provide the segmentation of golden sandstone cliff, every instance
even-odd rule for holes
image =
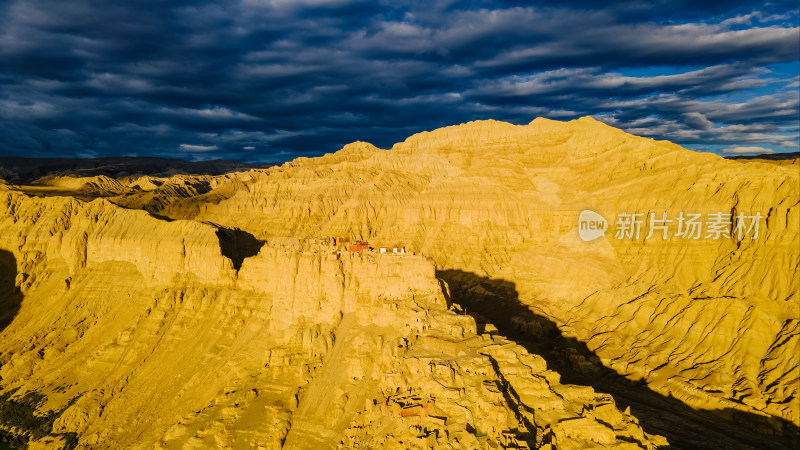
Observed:
[[[618,411],[612,399],[585,387],[562,385],[543,360],[502,337],[478,333],[473,318],[448,311],[447,297],[431,263],[420,255],[395,256],[341,252],[321,246],[317,251],[302,251],[294,241],[264,247],[235,271],[230,260],[222,256],[214,227],[190,221],[163,222],[141,211],[120,209],[101,199],[87,204],[67,197],[38,199],[6,191],[2,245],[7,258],[15,262],[21,302],[12,323],[3,332],[3,365],[0,373],[6,386],[47,393],[47,402],[39,408],[59,410],[51,435],[38,441],[43,446],[59,446],[71,438],[84,447],[193,448],[235,447],[292,448],[371,446],[446,446],[449,442],[467,448],[485,446],[488,440],[506,445],[532,443],[578,449],[601,444],[653,448],[664,439],[644,434],[631,414]]]
[[[53,428],[39,434],[12,420],[0,423],[5,432],[44,446],[169,448],[454,447],[655,448],[659,446],[725,448],[785,448],[799,424],[800,338],[798,303],[800,175],[795,166],[729,160],[630,135],[588,118],[563,123],[538,118],[525,127],[487,120],[418,134],[386,151],[361,142],[320,158],[301,158],[278,167],[212,176],[45,177],[32,186],[0,185],[0,292],[5,300],[0,349],[2,401],[20,409],[32,392],[45,398],[29,404],[33,423],[50,416]],[[726,236],[675,237],[678,216],[731,214]],[[336,236],[368,241],[374,245],[404,245],[410,254],[351,253],[332,243]],[[578,236],[578,217],[583,210],[593,210],[609,222],[605,236],[587,243]],[[621,213],[640,213],[645,220],[641,235],[615,236],[615,222]],[[736,216],[760,217],[758,233],[736,233]],[[648,238],[649,213],[674,220]]]

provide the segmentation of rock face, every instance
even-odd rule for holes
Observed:
[[[536,119],[525,127],[487,120],[418,134],[386,151],[358,142],[322,158],[302,159],[255,174],[224,201],[202,205],[193,218],[245,229],[262,238],[299,235],[316,237],[350,235],[376,242],[396,241],[433,258],[439,270],[456,269],[515,284],[517,300],[558,324],[564,333],[584,341],[606,366],[698,408],[717,409],[729,408],[781,418],[798,426],[798,389],[800,345],[798,341],[799,175],[796,168],[756,162],[726,160],[714,155],[692,152],[671,143],[632,136],[588,118],[565,123]],[[586,244],[577,237],[577,218],[586,209],[601,213],[612,225],[618,213],[664,214],[673,220],[669,238],[646,238],[646,228],[638,239],[615,239],[611,236]],[[686,239],[674,236],[680,214],[700,213],[704,217],[719,212],[762,216],[758,236],[710,238]]]
[[[687,440],[685,447],[763,446],[762,433],[781,435],[799,424],[800,339],[798,303],[800,188],[796,166],[729,160],[630,135],[587,118],[566,123],[537,119],[524,127],[488,120],[418,134],[386,151],[358,141],[322,158],[301,158],[279,167],[218,175],[52,177],[39,180],[39,188],[0,183],[0,347],[0,387],[18,398],[28,391],[47,396],[36,411],[57,413],[48,437],[38,439],[41,445],[136,448],[427,447],[654,448],[668,443],[616,400],[587,386],[561,383],[562,375],[589,381],[605,370],[631,386],[641,385],[690,409],[707,410],[753,435],[748,442]],[[762,217],[758,234],[739,236],[730,225],[726,236],[687,239],[675,236],[678,216],[699,213],[704,218],[717,213]],[[614,236],[620,213],[672,218],[667,235]],[[340,237],[406,247],[406,255],[346,251],[333,240]],[[587,243],[578,236],[578,217],[588,209],[609,222],[605,235]],[[7,424],[0,409],[0,426],[7,435],[30,436],[24,427]],[[556,337],[586,348],[541,347]]]
[[[190,221],[163,222],[141,211],[121,209],[103,199],[87,203],[63,197],[41,199],[5,191],[0,226],[4,230],[0,245],[9,256],[3,267],[22,294],[14,320],[3,330],[1,375],[5,387],[45,393],[48,401],[39,409],[60,411],[52,428],[54,436],[75,434],[81,446],[156,448],[289,448],[397,446],[421,445],[441,448],[455,442],[469,448],[534,443],[580,448],[601,444],[653,448],[666,440],[644,433],[633,416],[618,410],[609,396],[595,393],[591,388],[563,385],[541,359],[502,337],[478,333],[473,318],[450,311],[445,286],[435,276],[434,265],[423,256],[352,253],[323,245],[303,252],[299,242],[264,245],[258,254],[245,259],[238,272],[222,254],[214,227]],[[60,443],[49,437],[39,441],[46,446]],[[6,433],[23,433],[20,429],[6,428]],[[5,279],[3,289],[14,286]]]

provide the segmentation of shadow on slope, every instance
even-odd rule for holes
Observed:
[[[777,417],[766,418],[750,413],[730,409],[713,411],[696,410],[676,398],[664,396],[652,390],[643,382],[632,381],[601,365],[598,357],[583,343],[574,338],[563,336],[554,322],[544,316],[536,314],[520,302],[514,283],[506,280],[489,278],[458,270],[437,271],[437,276],[449,284],[452,302],[460,306],[476,319],[480,328],[487,322],[494,324],[502,335],[546,359],[549,368],[560,373],[564,383],[592,386],[598,392],[611,394],[621,411],[630,406],[631,413],[640,420],[640,424],[647,433],[666,436],[671,448],[684,449],[799,449],[797,429],[792,423]]]
[[[23,297],[21,292],[16,284],[17,268],[16,260],[13,254],[5,250],[0,250],[0,333],[12,322],[18,311]]]
[[[238,229],[230,229],[217,226],[218,230],[216,233],[219,239],[221,252],[223,256],[227,257],[231,260],[236,271],[240,269],[245,258],[257,255],[264,244],[264,242],[257,239],[251,234],[245,231]]]

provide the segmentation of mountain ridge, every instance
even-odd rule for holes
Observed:
[[[0,250],[9,252],[17,268],[7,276],[22,295],[16,319],[4,330],[0,355],[2,387],[43,391],[57,408],[78,397],[56,422],[55,433],[75,432],[83,445],[98,445],[110,437],[132,443],[147,426],[147,442],[166,448],[260,442],[270,446],[356,445],[377,431],[372,446],[411,441],[435,447],[455,438],[471,447],[484,432],[499,444],[512,415],[518,427],[512,443],[582,448],[636,441],[636,448],[664,445],[658,433],[683,446],[703,446],[703,431],[682,431],[659,418],[658,407],[635,401],[638,383],[647,384],[648,393],[680,402],[669,421],[690,410],[708,412],[702,419],[721,447],[762,440],[780,449],[798,424],[798,295],[800,174],[787,166],[730,160],[689,150],[672,143],[634,136],[589,118],[566,122],[536,119],[525,126],[486,120],[417,134],[384,150],[358,140],[320,158],[299,158],[279,166],[215,175],[124,176],[117,178],[50,179],[53,187],[0,184]],[[667,238],[616,238],[614,219],[623,213],[666,214],[674,220],[682,213],[762,215],[758,237],[676,238],[674,221]],[[178,348],[188,377],[175,391],[188,400],[153,407],[143,420],[125,416],[125,403],[142,406],[135,389],[154,395],[142,374],[170,374],[169,348]],[[492,312],[505,307],[515,315],[501,318],[503,334],[547,341],[561,336],[547,363],[519,342],[499,337],[482,313],[462,314],[467,303],[471,311]],[[607,235],[584,243],[578,233],[578,214],[589,208],[610,222]],[[588,412],[606,387],[632,403],[630,416],[622,407],[609,407],[607,420]],[[341,239],[405,247],[407,256],[350,253]],[[549,362],[591,384],[599,376],[599,387],[562,387]],[[476,400],[468,414],[452,403],[442,378]],[[411,390],[417,403],[407,403],[385,389]],[[188,352],[192,333],[205,336],[202,351]],[[223,237],[235,254],[245,242],[255,253],[225,255]],[[91,362],[85,371],[60,370],[60,358],[68,358],[72,368]],[[44,307],[60,329],[34,317]],[[247,350],[250,341],[270,350],[269,357]],[[420,419],[403,419],[402,410],[418,407]],[[253,417],[275,425],[258,433]],[[316,401],[336,414],[313,414]],[[435,434],[414,434],[416,420]],[[116,412],[92,426],[106,407]],[[348,360],[345,372],[335,370],[337,359]],[[427,401],[441,411],[424,416]],[[408,296],[408,282],[425,287]],[[470,391],[484,382],[501,388]],[[338,385],[331,396],[317,385]],[[453,356],[436,364],[436,352]],[[261,341],[264,332],[274,334],[276,341]],[[437,414],[452,422],[435,425]],[[398,332],[392,324],[412,324]],[[196,387],[202,398],[186,394]],[[109,310],[128,321],[114,320]]]

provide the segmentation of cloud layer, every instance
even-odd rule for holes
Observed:
[[[0,4],[0,153],[9,155],[60,156],[156,155],[200,159],[223,157],[259,162],[277,161],[334,151],[349,141],[367,140],[385,148],[413,133],[470,120],[491,118],[524,124],[539,116],[563,120],[589,115],[635,134],[674,141],[697,150],[764,149],[769,152],[798,150],[798,71],[799,35],[797,10],[788,2],[727,2],[724,8],[717,2],[611,2],[603,9],[591,9],[591,2],[555,2],[534,7],[499,1],[449,1],[243,0],[226,2],[141,0],[128,2],[33,0],[13,0]]]

